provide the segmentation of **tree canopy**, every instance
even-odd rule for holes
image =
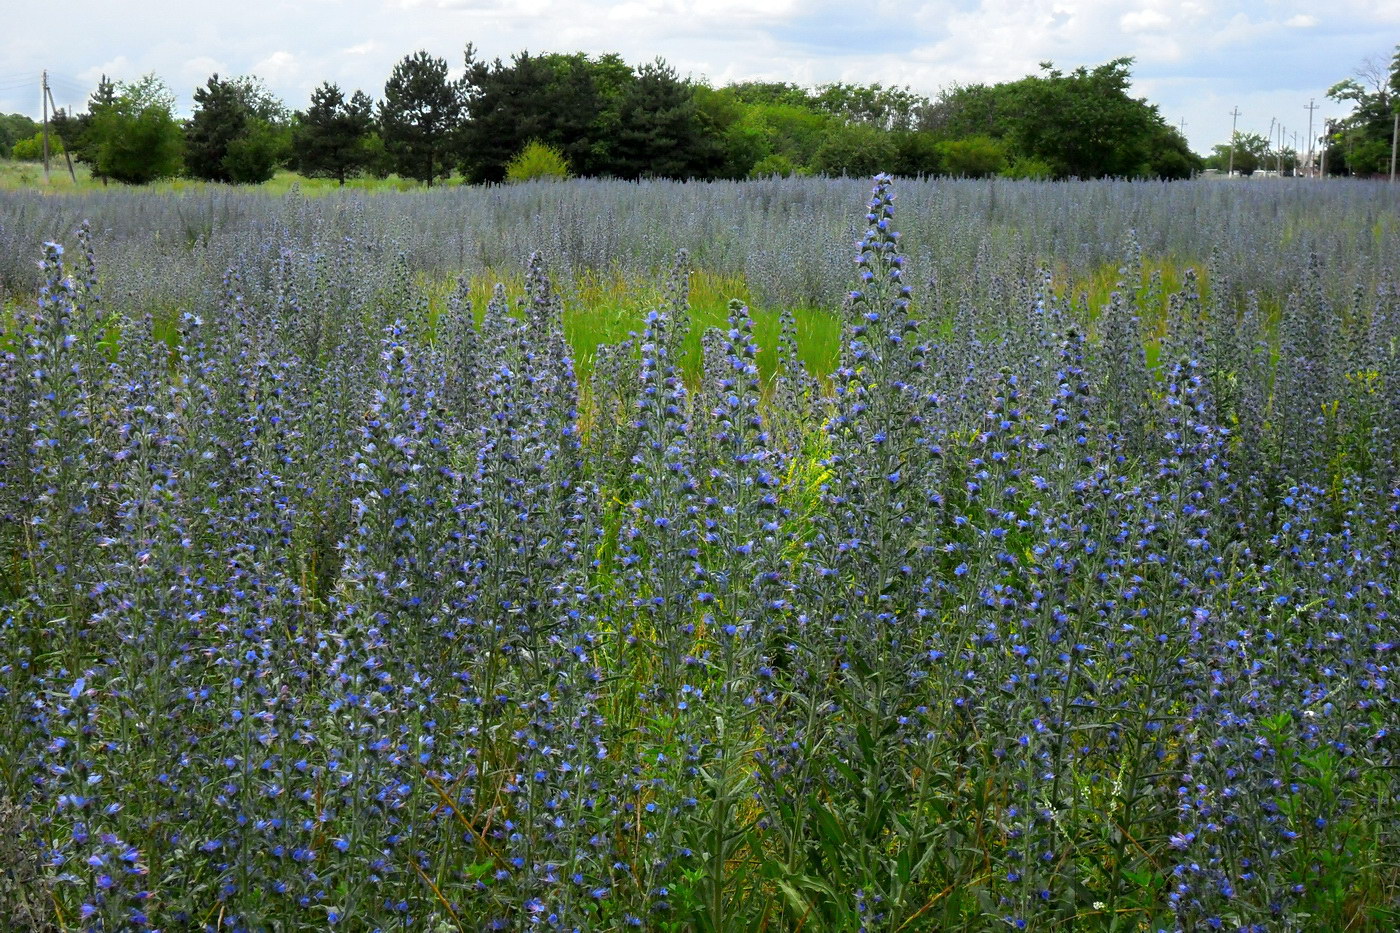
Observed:
[[[183,137],[180,125],[173,116],[174,96],[163,82],[154,75],[148,75],[136,82],[119,84],[105,90],[101,88],[90,102],[88,123],[82,139],[82,157],[92,163],[95,174],[103,178],[131,184],[142,184],[178,174],[182,167]]]
[[[1400,44],[1396,45],[1394,54],[1388,64],[1375,57],[1363,61],[1353,77],[1342,80],[1329,89],[1327,96],[1337,102],[1350,104],[1353,108],[1348,115],[1335,123],[1328,134],[1328,151],[1333,165],[1357,175],[1379,174],[1389,170],[1395,115],[1400,108]]]
[[[420,50],[396,64],[384,88],[384,98],[379,105],[379,119],[384,146],[397,173],[431,185],[435,179],[448,175],[452,166],[452,149],[464,112],[464,87],[462,82],[449,79],[447,61]]]
[[[16,114],[0,115],[0,157],[12,157],[12,147],[20,141],[30,138],[42,129],[39,123],[26,115],[15,113]]]
[[[549,153],[571,175],[635,178],[743,178],[774,174],[1004,175],[1015,178],[1188,177],[1203,166],[1182,135],[1164,123],[1156,107],[1131,95],[1131,58],[1063,71],[1045,62],[1037,73],[1009,83],[954,85],[931,99],[907,87],[837,83],[808,88],[785,82],[744,82],[718,87],[681,75],[661,58],[634,67],[615,54],[518,53],[505,60],[482,61],[468,44],[461,79],[452,79],[447,61],[420,50],[395,63],[377,106],[361,91],[349,95],[328,81],[317,88],[306,110],[292,115],[256,78],[212,78],[194,93],[196,108],[185,128],[185,164],[190,175],[215,181],[252,183],[269,177],[280,164],[341,182],[364,170],[381,176],[392,171],[429,185],[457,170],[469,182],[499,183],[522,153]],[[113,106],[116,88],[104,79],[84,115],[57,114],[54,127],[71,151],[100,170],[88,129],[96,114]],[[1384,109],[1363,86],[1344,82],[1335,93],[1355,96],[1365,113]],[[7,134],[0,124],[0,147],[33,134]]]
[[[186,127],[186,168],[192,176],[211,181],[243,183],[260,183],[271,178],[282,155],[281,137],[287,126],[287,113],[281,102],[266,89],[258,79],[250,77],[223,79],[214,73],[205,85],[194,92],[195,110]]]
[[[1129,95],[1131,58],[1120,58],[1091,69],[1082,66],[1066,73],[1042,62],[1040,73],[1007,84],[958,86],[930,108],[926,120],[933,132],[949,139],[983,136],[1001,141],[1011,158],[1032,158],[1049,166],[1056,177],[1187,177],[1200,166],[1183,137],[1163,121],[1155,105]]]
[[[293,138],[293,148],[298,169],[307,176],[335,178],[341,184],[367,167],[372,157],[368,139],[374,127],[373,103],[367,95],[357,89],[348,100],[337,85],[326,81],[313,92],[310,106],[306,112],[297,114]]]

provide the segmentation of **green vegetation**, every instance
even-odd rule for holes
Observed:
[[[571,175],[567,161],[558,149],[533,140],[514,158],[506,166],[506,180],[515,183],[536,180],[567,180]]]
[[[572,174],[580,177],[722,179],[799,175],[864,177],[883,170],[897,175],[1036,178],[1187,177],[1202,166],[1178,133],[1164,124],[1155,106],[1129,96],[1131,58],[1066,72],[1051,68],[1011,83],[954,87],[931,99],[907,88],[839,83],[807,88],[787,83],[746,82],[717,88],[681,75],[662,58],[633,67],[616,54],[520,54],[486,63],[467,45],[462,78],[450,78],[448,61],[419,50],[396,63],[377,106],[365,92],[322,83],[306,110],[293,113],[255,77],[211,78],[194,92],[195,111],[182,127],[171,119],[169,94],[153,75],[146,90],[102,79],[82,114],[56,113],[53,133],[101,179],[143,183],[183,170],[191,179],[238,184],[266,183],[284,168],[343,184],[357,175],[399,175],[429,186],[458,175],[469,183],[500,183],[531,142],[556,151]],[[0,148],[7,153],[35,131],[31,120],[0,124]],[[152,91],[156,112],[131,106]]]
[[[41,126],[29,117],[22,114],[0,115],[0,157],[7,158],[14,158],[12,151],[13,146],[20,141],[31,137],[41,130]]]
[[[131,184],[142,184],[179,174],[183,164],[183,145],[181,128],[173,116],[173,96],[163,82],[152,74],[138,81],[122,84],[111,90],[111,97],[90,108],[89,120],[79,140],[79,159],[90,162],[96,177]]]
[[[460,124],[463,105],[461,84],[447,79],[447,62],[421,51],[402,59],[395,67],[385,87],[385,97],[379,106],[379,120],[385,147],[395,171],[431,186],[434,180],[449,174],[451,145]]]
[[[1351,174],[1366,175],[1383,173],[1389,170],[1396,114],[1400,109],[1400,45],[1397,45],[1389,65],[1373,59],[1364,61],[1354,77],[1343,80],[1328,90],[1328,97],[1337,102],[1351,103],[1354,109],[1350,115],[1328,128],[1328,150],[1331,163]]]
[[[341,185],[371,164],[375,155],[368,141],[373,125],[373,103],[367,95],[357,90],[348,100],[337,85],[326,82],[313,92],[311,106],[305,113],[298,113],[293,136],[293,149],[298,169],[307,176],[333,178]]]
[[[927,121],[944,137],[957,140],[982,135],[1000,141],[1010,159],[1032,158],[1050,167],[1055,178],[1140,177],[1185,178],[1201,166],[1180,133],[1165,124],[1155,106],[1129,96],[1131,58],[1119,58],[1090,70],[1082,66],[1067,74],[1044,62],[1041,73],[1013,82],[995,85],[968,85],[944,94],[932,108]]]
[[[45,142],[43,132],[39,131],[29,138],[20,140],[14,144],[11,150],[11,158],[21,161],[39,161],[43,159]],[[49,155],[60,155],[64,153],[63,141],[55,134],[50,134],[47,142]]]
[[[0,305],[0,592],[0,913],[16,929],[879,931],[1393,930],[1400,913],[1400,778],[1394,734],[1400,396],[1400,191],[1378,182],[1336,182],[1224,192],[1214,183],[905,181],[897,204],[884,175],[869,196],[839,178],[698,184],[593,181],[310,201],[200,183],[195,195],[0,193]],[[58,246],[69,216],[92,218]],[[853,252],[848,218],[867,224]]]
[[[285,107],[257,79],[248,77],[222,80],[215,73],[204,87],[194,92],[196,109],[185,130],[186,168],[191,176],[209,181],[239,183],[260,183],[271,179],[278,164],[286,161],[290,131]]]

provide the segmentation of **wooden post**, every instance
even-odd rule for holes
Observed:
[[[43,111],[43,161],[46,186],[50,183],[48,109],[48,96],[47,73],[44,69],[41,78],[41,96]]]

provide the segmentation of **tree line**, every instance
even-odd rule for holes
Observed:
[[[314,91],[306,110],[291,111],[256,78],[211,76],[194,94],[194,110],[186,121],[175,118],[173,94],[154,74],[134,82],[101,81],[81,114],[57,113],[53,133],[98,178],[137,184],[180,173],[211,181],[259,184],[282,167],[343,182],[358,175],[400,175],[429,185],[456,174],[471,184],[567,175],[711,179],[800,174],[1001,175],[1044,178],[1188,177],[1202,166],[1181,134],[1164,122],[1155,106],[1130,94],[1130,57],[1063,73],[1048,63],[1020,81],[953,86],[929,98],[906,88],[838,83],[809,89],[785,82],[744,82],[721,87],[685,78],[660,58],[633,68],[616,54],[521,54],[486,62],[468,45],[461,77],[454,78],[447,60],[419,50],[395,64],[379,99],[326,82]]]

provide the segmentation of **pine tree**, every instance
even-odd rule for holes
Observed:
[[[185,162],[188,174],[209,181],[228,182],[233,180],[225,163],[231,144],[245,133],[248,121],[248,114],[233,82],[220,79],[217,73],[208,78],[207,86],[194,90],[195,111],[187,126]]]
[[[424,182],[430,186],[435,178],[446,176],[451,168],[451,151],[463,114],[463,91],[461,82],[449,80],[447,61],[420,51],[399,61],[384,88],[384,98],[379,105],[379,117],[384,144],[398,173]]]
[[[327,81],[314,91],[309,109],[297,115],[297,125],[294,136],[294,150],[298,169],[307,176],[335,178],[343,186],[347,177],[357,174],[365,168],[370,155],[365,143],[373,126],[373,106],[369,96],[357,90],[347,101],[338,86]]]
[[[255,78],[220,79],[215,73],[204,87],[193,92],[196,109],[186,128],[186,167],[191,176],[211,181],[239,183],[260,183],[272,178],[284,145],[279,137],[286,125],[286,113],[281,103]]]
[[[709,175],[712,166],[721,156],[716,143],[704,135],[691,86],[680,79],[673,68],[659,58],[638,69],[636,80],[624,92],[613,172],[619,175],[634,178],[651,176],[683,178]]]

